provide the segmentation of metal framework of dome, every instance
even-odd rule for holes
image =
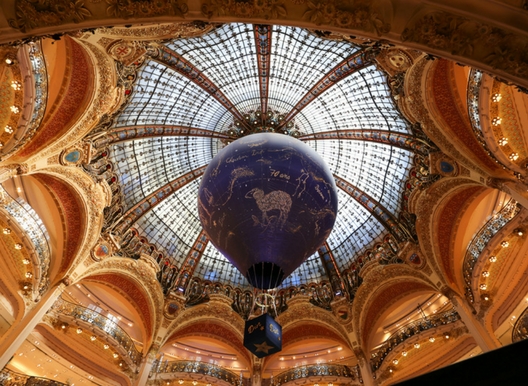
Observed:
[[[292,27],[244,24],[224,24],[201,36],[148,44],[146,58],[139,66],[125,106],[115,118],[108,132],[108,158],[112,163],[121,187],[122,211],[135,234],[154,245],[180,273],[173,285],[182,287],[191,277],[238,287],[249,287],[247,280],[214,248],[201,228],[196,203],[201,176],[211,160],[226,144],[242,136],[257,132],[270,131],[294,136],[312,147],[327,163],[338,187],[339,209],[333,230],[322,248],[310,257],[283,282],[282,288],[327,280],[334,274],[351,269],[360,255],[378,243],[404,240],[408,235],[400,222],[405,184],[414,165],[417,142],[411,126],[400,114],[392,97],[386,75],[376,64],[377,48],[370,46],[359,46],[344,39],[327,39],[307,30]]]

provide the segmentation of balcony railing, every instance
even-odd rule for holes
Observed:
[[[497,233],[517,215],[520,211],[520,206],[518,206],[516,201],[512,199],[482,227],[474,237],[468,246],[464,260],[463,269],[463,273],[465,285],[465,296],[470,303],[474,303],[474,295],[471,288],[473,272],[474,267],[484,249],[495,234]]]
[[[3,209],[15,220],[18,225],[26,234],[33,245],[36,254],[38,258],[38,274],[35,276],[40,279],[38,283],[38,291],[41,295],[46,291],[49,286],[49,276],[48,278],[51,251],[49,243],[50,238],[46,228],[39,216],[32,208],[32,207],[20,198],[14,199],[0,185],[0,193]]]
[[[4,368],[0,373],[0,385],[7,386],[67,386],[68,384],[63,383],[55,381],[50,379],[32,376],[21,374]]]
[[[458,313],[453,309],[448,311],[428,316],[418,320],[413,321],[401,327],[379,346],[375,349],[377,350],[371,354],[371,367],[373,371],[376,371],[381,365],[387,355],[397,346],[413,336],[417,335],[424,331],[444,325],[456,322],[460,317]]]
[[[330,364],[314,364],[316,365],[301,366],[291,369],[274,377],[273,385],[276,386],[300,379],[316,376],[331,376],[344,377],[353,380],[358,380],[358,371],[357,367],[351,367],[342,365]]]
[[[526,308],[519,317],[513,327],[512,334],[512,342],[517,342],[528,339],[528,308]]]
[[[210,363],[195,361],[162,361],[156,360],[153,365],[151,375],[156,374],[185,373],[192,373],[210,376],[229,383],[234,386],[240,386],[240,376],[222,367]],[[248,383],[243,381],[242,386]]]
[[[81,320],[87,322],[103,331],[125,350],[130,360],[137,366],[139,365],[142,359],[142,353],[138,351],[131,337],[120,327],[112,320],[95,311],[76,304],[71,303],[59,298],[55,303],[53,307],[54,311],[64,316],[77,320]]]

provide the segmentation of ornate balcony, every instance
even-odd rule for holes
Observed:
[[[482,227],[474,237],[468,246],[464,260],[463,269],[463,273],[465,285],[465,296],[470,303],[474,303],[474,295],[471,287],[472,283],[473,270],[482,252],[493,237],[497,233],[517,215],[520,211],[520,207],[515,200],[512,199]]]
[[[58,299],[53,306],[53,310],[57,315],[58,319],[64,322],[79,324],[79,321],[89,323],[93,330],[99,332],[101,336],[105,336],[111,345],[116,346],[116,351],[123,355],[125,361],[130,365],[139,366],[142,359],[142,353],[138,351],[131,337],[120,327],[112,320],[95,311],[79,305],[68,302],[62,299]]]
[[[352,367],[341,365],[328,364],[319,364],[297,367],[277,375],[273,380],[273,385],[276,386],[283,385],[296,380],[305,378],[330,376],[340,378],[346,378],[348,383],[359,380],[358,367]]]
[[[371,356],[371,367],[373,371],[375,371],[380,368],[385,358],[394,348],[413,336],[417,335],[424,331],[455,322],[460,319],[459,314],[453,309],[448,311],[428,316],[419,320],[415,320],[401,327],[392,334],[387,340],[377,347]]]
[[[4,368],[0,373],[0,384],[4,386],[67,386],[67,384],[55,381],[50,379],[32,376],[21,374]]]
[[[158,373],[161,376],[169,374],[181,373],[198,374],[216,378],[217,379],[228,383],[234,386],[241,386],[247,383],[242,379],[234,373],[219,366],[209,363],[194,361],[162,361],[156,360],[152,367],[150,378],[156,378]]]
[[[526,308],[519,317],[513,327],[512,332],[512,342],[518,342],[522,340],[528,339],[528,308]]]

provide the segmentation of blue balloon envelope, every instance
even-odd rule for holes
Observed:
[[[276,287],[322,245],[332,230],[336,215],[338,202],[334,178],[322,158],[310,147],[299,140],[282,134],[270,133],[257,133],[241,138],[228,145],[216,155],[206,169],[200,185],[198,197],[198,208],[201,223],[212,243],[248,280],[256,288],[267,289]]]

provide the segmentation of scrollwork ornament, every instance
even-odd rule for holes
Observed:
[[[91,11],[85,6],[85,1],[79,0],[16,0],[16,18],[8,20],[9,26],[24,32],[35,28],[53,26],[70,22],[78,23],[89,19],[92,15]]]
[[[186,1],[178,0],[145,0],[133,1],[111,0],[106,0],[107,6],[106,12],[108,16],[124,18],[124,19],[142,17],[149,17],[165,15],[171,15],[184,17],[187,13],[189,9]]]
[[[528,74],[528,62],[525,49],[528,45],[527,39],[498,27],[447,12],[438,11],[425,14],[408,26],[401,35],[402,40],[422,44],[437,50],[447,51],[454,55],[466,57],[488,65],[494,69],[503,71],[517,77],[526,78]]]

